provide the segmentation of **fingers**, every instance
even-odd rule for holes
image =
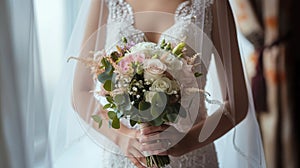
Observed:
[[[162,133],[158,133],[153,135],[144,135],[139,138],[139,142],[142,143],[153,143],[158,141],[156,140],[163,140],[171,138],[171,135],[170,135],[166,132]]]
[[[168,149],[165,147],[167,147],[166,143],[164,143],[163,141],[158,143],[146,144],[142,145],[141,150],[144,151],[148,151],[146,152],[151,151],[156,151],[160,150],[160,151]]]
[[[147,168],[141,164],[141,163],[136,157],[132,156],[130,157],[129,158],[129,159],[136,167],[141,168]]]
[[[141,132],[143,135],[154,134],[152,133],[160,132],[164,131],[170,127],[169,125],[164,125],[166,124],[159,126],[149,126],[142,129]]]
[[[131,143],[132,146],[129,152],[130,154],[129,153],[129,158],[133,163],[133,164],[139,168],[140,167],[146,168],[147,167],[143,166],[147,164],[146,158],[141,152],[141,146],[142,146],[138,141],[137,139],[134,139]]]
[[[133,164],[139,168],[146,168],[145,164],[146,165],[147,163],[146,158],[138,149],[134,149],[134,148],[130,151],[130,155],[129,158]]]
[[[141,150],[135,149],[137,150],[132,150],[132,152],[131,152],[134,157],[141,163],[144,165],[146,165],[147,161],[146,162],[146,158],[141,152]]]

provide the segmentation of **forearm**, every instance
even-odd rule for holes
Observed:
[[[205,124],[210,124],[211,122],[215,122],[216,118],[220,118],[214,114],[213,115],[208,117],[206,120],[195,125],[194,126],[187,134],[180,143],[180,145],[184,145],[185,146],[187,151],[185,153],[189,152],[202,147],[206,145],[211,143],[220,137],[225,134],[231,129],[234,127],[234,126],[228,117],[224,115],[222,115],[218,122],[217,126],[214,129],[209,137],[202,142],[199,142],[199,140],[200,132],[201,132],[204,125]]]
[[[245,117],[246,116],[233,115],[232,111],[229,110],[229,108],[222,108],[224,107],[220,108],[214,113],[213,114],[197,124],[196,123],[183,139],[180,143],[179,145],[183,145],[185,146],[187,151],[185,153],[189,152],[196,149],[200,148],[206,145],[211,143],[219,138],[225,134],[242,121]],[[242,109],[237,109],[240,110]]]
[[[109,119],[105,110],[102,109],[101,106],[95,98],[92,92],[82,91],[76,94],[78,99],[74,99],[73,100],[73,105],[75,109],[75,110],[84,121],[85,122],[87,122],[92,121],[92,125],[95,130],[103,135],[109,139],[113,142],[118,145],[120,145],[122,137],[125,136],[131,136],[132,132],[130,129],[125,126],[121,124],[121,125],[120,129],[115,129],[110,127],[108,123],[109,123]],[[99,129],[99,124],[93,121],[91,119],[94,114],[100,115],[102,120],[102,125]],[[74,102],[74,100],[76,100],[76,102]]]
[[[134,135],[132,135],[132,131],[128,128],[125,126],[121,124],[121,127],[119,129],[115,129],[110,126],[107,118],[102,118],[103,120],[101,128],[100,129],[98,125],[95,121],[93,124],[94,129],[95,129],[100,133],[105,136],[110,140],[115,143],[115,144],[119,146],[121,145],[123,141],[122,141],[124,136],[130,136],[134,137]]]

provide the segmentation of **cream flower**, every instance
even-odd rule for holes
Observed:
[[[146,58],[150,58],[155,54],[153,53],[156,49],[154,48],[156,48],[156,44],[155,43],[147,42],[141,42],[130,48],[130,52],[133,53],[144,53],[146,57]]]
[[[163,78],[156,79],[151,86],[150,90],[153,91],[160,92],[164,92],[168,94],[172,94],[173,92],[172,82],[169,78],[165,77],[161,77]]]
[[[161,58],[161,61],[165,63],[170,71],[178,71],[182,69],[183,63],[180,59],[176,58],[175,56],[170,53],[166,53],[168,54],[164,54]]]
[[[187,62],[183,61],[183,63],[182,70],[177,72],[173,71],[170,71],[170,73],[174,79],[176,79],[180,85],[181,86],[183,86],[185,88],[189,88],[198,87],[198,85],[196,77],[194,76],[194,72],[192,70],[193,65],[188,65]]]

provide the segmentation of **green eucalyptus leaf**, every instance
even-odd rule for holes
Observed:
[[[104,120],[101,119],[98,123],[98,128],[101,128],[103,122],[102,121]]]
[[[133,128],[137,123],[137,121],[133,120],[130,119],[130,124]]]
[[[166,117],[168,118],[168,122],[170,122],[174,123],[176,120],[178,116],[179,115],[173,114],[167,114]]]
[[[103,74],[99,74],[98,77],[98,81],[102,83],[103,83],[108,80],[110,80],[112,76],[107,74],[108,73],[101,73]]]
[[[168,122],[169,121],[167,117],[167,115],[168,114],[164,113],[163,112],[162,119],[164,122]]]
[[[150,112],[153,118],[154,117],[155,118],[159,116],[160,115],[159,111],[161,111],[161,109],[154,106],[151,106],[151,108]]]
[[[114,104],[112,104],[111,107],[112,108],[114,109],[118,107]]]
[[[165,93],[161,92],[156,92],[158,93],[155,93],[151,101],[153,105],[158,107],[163,108],[166,106],[167,102],[167,95]]]
[[[93,115],[92,118],[95,122],[100,123],[98,122],[102,121],[101,117],[97,115]]]
[[[112,81],[110,80],[106,80],[103,86],[103,88],[107,91],[112,91],[113,89]]]
[[[107,68],[105,72],[112,77],[114,69],[112,65],[109,63],[109,67]]]
[[[131,111],[132,109],[132,105],[128,103],[126,104],[125,104],[118,106],[118,109],[121,111]]]
[[[101,62],[105,68],[105,71],[102,73],[98,75],[98,80],[102,83],[103,83],[108,80],[111,80],[112,78],[114,69],[112,65],[104,58],[101,61]]]
[[[157,118],[151,121],[150,122],[151,125],[154,126],[161,126],[164,122],[161,117],[157,117]]]
[[[112,120],[112,127],[116,129],[119,129],[120,127],[120,121],[118,117],[117,116],[113,118],[115,119]]]
[[[151,106],[152,105],[148,102],[142,101],[140,102],[138,107],[140,111],[144,111],[150,108]]]
[[[108,117],[113,120],[116,116],[117,118],[117,114],[113,111],[109,111],[108,113]]]
[[[118,95],[114,96],[114,100],[115,104],[120,105],[124,104],[125,102],[125,96],[120,94],[121,95]]]
[[[102,65],[106,68],[108,67],[108,62],[104,57],[101,61]]]
[[[113,104],[114,102],[113,98],[110,96],[106,96],[106,100],[110,103]]]
[[[107,109],[111,107],[113,105],[111,104],[110,103],[105,105],[104,104],[103,109]]]

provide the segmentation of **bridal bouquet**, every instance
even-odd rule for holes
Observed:
[[[109,122],[111,126],[116,129],[120,128],[120,119],[125,118],[129,120],[132,127],[138,124],[149,124],[155,126],[159,126],[166,123],[175,123],[179,117],[186,117],[186,111],[181,104],[181,91],[188,89],[188,85],[189,79],[201,76],[201,73],[192,71],[196,56],[192,57],[188,57],[184,54],[185,46],[183,42],[175,45],[163,40],[161,44],[146,42],[137,43],[137,44],[127,42],[126,38],[122,38],[122,46],[116,46],[116,50],[108,54],[103,51],[94,52],[94,58],[88,59],[73,58],[82,62],[91,67],[92,73],[95,79],[101,83],[101,90],[96,93],[106,97],[107,103],[102,107],[108,111]],[[155,166],[159,167],[163,167],[169,164],[170,160],[168,156],[155,156],[147,156],[147,166],[151,167]],[[101,126],[102,122],[101,116],[95,115],[91,118]]]

